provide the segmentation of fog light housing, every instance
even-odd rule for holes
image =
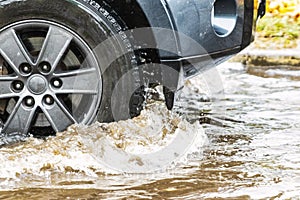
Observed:
[[[216,0],[214,3],[212,11],[211,20],[214,31],[219,37],[225,37],[231,34],[235,27],[237,22],[237,4],[235,0]]]

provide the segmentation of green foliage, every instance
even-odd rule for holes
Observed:
[[[300,21],[297,21],[292,18],[287,16],[283,17],[275,16],[265,16],[264,18],[260,19],[260,20],[257,26],[258,38],[259,39],[266,41],[266,40],[270,43],[274,43],[279,45],[280,47],[287,48],[291,48],[296,46],[298,42],[296,41],[300,39]]]
[[[268,17],[263,18],[259,21],[257,29],[259,33],[260,32],[266,37],[287,37],[292,39],[296,39],[299,38],[300,26],[300,24],[294,21],[293,19],[286,17],[285,18],[273,17],[268,16]]]

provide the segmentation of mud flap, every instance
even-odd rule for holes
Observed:
[[[173,107],[175,102],[178,95],[176,95],[177,91],[181,89],[183,87],[184,83],[183,71],[181,62],[168,62],[164,61],[162,67],[162,77],[163,91],[165,98],[165,102],[168,109],[171,110]]]

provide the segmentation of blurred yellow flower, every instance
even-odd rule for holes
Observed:
[[[267,0],[267,12],[274,15],[287,15],[293,17],[297,20],[300,18],[300,0]]]

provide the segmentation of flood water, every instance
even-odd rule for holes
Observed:
[[[299,72],[283,68],[247,73],[246,67],[236,63],[227,63],[217,68],[219,74],[211,80],[204,77],[211,74],[196,77],[188,82],[175,109],[176,113],[166,111],[162,103],[158,102],[152,103],[140,117],[124,122],[108,124],[96,124],[90,127],[71,127],[68,131],[46,141],[30,138],[26,142],[0,148],[0,199],[112,199],[266,199],[300,199],[300,76]],[[132,173],[130,164],[122,160],[116,165],[106,165],[102,161],[114,162],[118,152],[114,152],[110,157],[104,153],[109,147],[102,140],[104,136],[110,139],[112,145],[121,150],[135,154],[139,153],[150,154],[169,145],[177,134],[191,134],[194,140],[181,139],[190,145],[183,149],[178,159],[169,163],[153,162],[158,170]],[[141,167],[148,160],[142,156],[133,160]],[[217,84],[221,79],[223,84]]]

